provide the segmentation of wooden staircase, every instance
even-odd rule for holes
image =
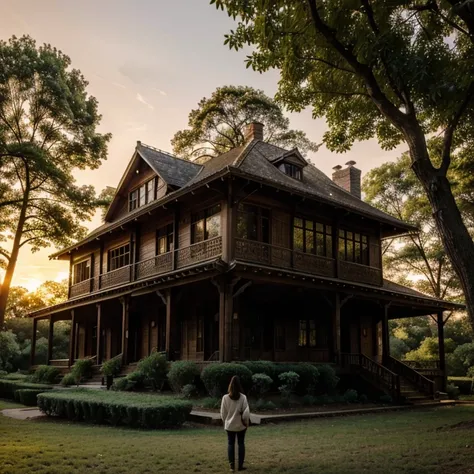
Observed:
[[[391,396],[393,400],[401,403],[420,404],[435,400],[434,382],[402,362],[390,356],[384,358],[383,365],[362,354],[341,354],[341,359],[340,363],[343,368],[349,368],[351,372],[356,374],[385,393]]]

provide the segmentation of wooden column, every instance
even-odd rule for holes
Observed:
[[[389,335],[388,314],[390,304],[386,304],[383,306],[382,325],[382,364],[384,364],[386,359],[390,356],[390,339]]]
[[[71,330],[70,334],[69,353],[69,361],[68,366],[71,367],[74,363],[75,358],[76,354],[76,338],[77,340],[76,331],[76,326],[77,326],[75,318],[75,311],[71,309]]]
[[[90,280],[89,291],[92,293],[94,290],[94,284],[95,270],[94,272],[95,266],[95,260],[94,253],[91,253],[90,256]]]
[[[444,393],[446,390],[446,364],[445,355],[444,332],[444,328],[443,311],[439,311],[437,315],[438,336],[439,350],[440,369],[443,375],[442,390]]]
[[[37,337],[37,323],[38,321],[35,317],[33,320],[33,329],[31,341],[30,363],[30,367],[36,365],[34,364],[35,360],[36,343]]]
[[[100,289],[101,287],[101,276],[103,273],[103,255],[104,245],[103,240],[100,240],[99,259],[99,274],[97,275],[98,281],[97,285],[97,289]]]
[[[70,260],[68,278],[68,300],[71,296],[72,276],[73,261],[72,254],[72,252],[70,255]]]
[[[176,204],[174,212],[173,227],[173,240],[172,263],[172,269],[175,270],[177,269],[177,255],[179,247],[179,227],[180,211],[179,206],[180,205]]]
[[[96,345],[97,343],[96,352],[96,357],[97,365],[100,365],[102,362],[102,334],[101,313],[101,304],[99,303],[95,306],[97,306],[97,318],[96,339]]]
[[[334,356],[337,363],[341,363],[340,357],[341,349],[341,306],[340,295],[336,291],[335,296],[335,300],[333,308],[333,344]]]
[[[128,362],[128,339],[129,333],[128,335],[129,329],[129,297],[121,297],[120,301],[122,305],[122,343],[121,347],[122,357],[122,364],[127,366]]]
[[[54,320],[51,314],[49,317],[49,322],[48,341],[47,362],[48,366],[50,363],[51,358],[52,360],[53,337],[54,333]]]
[[[224,361],[229,363],[232,359],[232,337],[233,315],[233,285],[225,285],[225,315],[224,338]]]
[[[225,359],[225,322],[226,314],[225,310],[226,308],[225,285],[221,284],[219,287],[219,361],[224,363]]]
[[[333,257],[335,261],[335,277],[337,278],[338,277],[340,272],[339,267],[340,267],[339,250],[339,218],[337,217],[333,220],[332,249]]]
[[[173,354],[171,354],[171,350],[175,350],[172,346],[172,332],[171,328],[172,320],[172,303],[173,305],[172,297],[172,293],[171,289],[167,289],[165,297],[166,301],[166,329],[165,346],[165,350],[169,361],[173,358]]]
[[[227,201],[224,207],[224,221],[225,225],[223,227],[224,231],[223,246],[223,253],[222,257],[225,262],[230,263],[234,259],[235,251],[234,253],[235,241],[235,232],[234,232],[236,220],[233,193],[233,184],[231,179],[229,179],[228,184]]]

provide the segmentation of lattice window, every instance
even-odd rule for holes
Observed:
[[[332,241],[332,226],[330,225],[303,218],[294,218],[293,239],[294,250],[307,253],[311,253],[317,255],[332,258],[333,256]]]
[[[367,235],[342,229],[339,232],[339,258],[349,262],[353,262],[365,265],[369,265],[369,239]]]
[[[270,243],[270,210],[257,206],[245,204],[241,203],[238,208],[237,217],[237,237],[243,239],[252,240],[266,243]]]
[[[137,207],[141,207],[151,202],[156,199],[156,188],[157,178],[154,177],[143,184],[134,190],[129,193],[129,212],[137,208]]]
[[[127,244],[108,251],[108,271],[112,271],[130,264],[130,244]]]
[[[90,260],[85,260],[74,265],[73,274],[73,284],[76,284],[86,280],[89,280],[91,275],[90,272]]]

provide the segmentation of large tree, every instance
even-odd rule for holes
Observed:
[[[20,250],[27,244],[34,251],[51,245],[64,246],[84,236],[85,229],[80,223],[86,219],[90,219],[99,203],[92,186],[80,186],[75,185],[74,171],[78,169],[96,169],[106,157],[109,134],[99,134],[96,129],[101,119],[95,97],[88,95],[86,89],[88,84],[78,69],[72,69],[70,59],[60,51],[49,45],[38,46],[30,37],[12,38],[8,42],[0,41],[0,229],[5,243],[0,249],[0,260],[5,272],[0,291],[0,328],[2,328],[11,283]]]
[[[277,98],[294,112],[308,106],[312,107],[314,117],[325,117],[329,128],[323,140],[332,151],[347,151],[355,141],[376,137],[383,148],[389,149],[402,142],[408,146],[411,166],[427,195],[442,242],[463,288],[471,321],[474,326],[474,244],[456,203],[447,175],[452,163],[452,153],[472,149],[474,144],[474,82],[473,78],[474,38],[474,9],[465,0],[392,0],[388,2],[367,0],[210,0],[219,8],[226,9],[229,15],[238,20],[238,27],[228,34],[225,41],[231,48],[240,49],[252,44],[256,49],[247,57],[247,66],[261,72],[277,67],[281,73]],[[438,135],[442,142],[441,160],[438,164],[432,157],[426,139],[434,134]]]
[[[191,111],[188,118],[189,128],[177,132],[172,139],[173,150],[178,155],[189,159],[201,157],[212,157],[226,152],[245,143],[245,126],[252,122],[261,122],[264,126],[265,140],[273,144],[289,148],[297,147],[303,155],[310,151],[317,151],[318,145],[308,139],[303,131],[290,129],[289,119],[284,116],[281,106],[261,91],[251,87],[233,86],[223,86],[215,90],[209,98],[204,98],[198,103],[198,108]]]

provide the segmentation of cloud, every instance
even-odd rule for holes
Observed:
[[[126,89],[126,86],[125,86],[121,84],[116,82],[112,82],[112,86],[113,85],[120,88],[125,89]]]
[[[148,130],[148,125],[145,123],[133,122],[129,122],[125,125],[127,125],[126,131],[129,132],[144,132]]]
[[[163,96],[167,96],[167,93],[164,91],[160,89],[153,87],[150,89],[152,90],[159,93],[159,94]]]
[[[140,93],[137,93],[136,98],[138,101],[147,106],[150,110],[154,110],[154,108],[151,104],[146,101]]]

